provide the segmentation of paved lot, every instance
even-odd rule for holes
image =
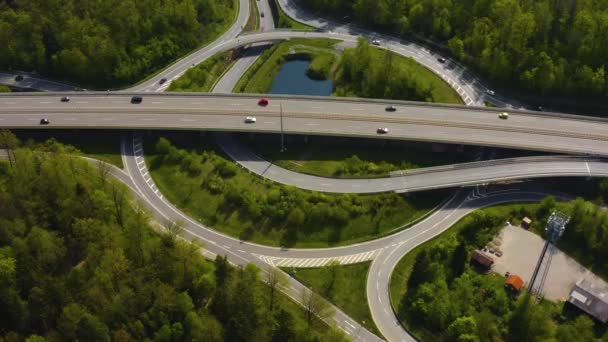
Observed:
[[[508,271],[512,274],[518,274],[525,282],[527,287],[543,247],[545,241],[535,234],[519,227],[507,225],[495,239],[497,246],[503,253],[502,257],[493,256],[495,261],[493,271],[502,274]],[[606,282],[596,276],[557,248],[553,247],[547,250],[547,254],[552,253],[551,265],[548,271],[543,290],[546,299],[565,301],[572,287],[579,279],[584,278],[598,285],[608,286]]]

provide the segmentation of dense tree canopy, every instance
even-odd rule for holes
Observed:
[[[608,59],[608,2],[601,0],[573,1],[569,0],[384,0],[304,0],[305,5],[342,18],[346,13],[363,25],[383,28],[402,35],[414,33],[445,43],[457,58],[471,63],[493,80],[522,87],[540,94],[594,95],[608,96],[608,85],[605,64]]]
[[[98,86],[110,86],[134,82],[179,56],[198,46],[201,42],[213,37],[224,25],[233,19],[234,0],[107,0],[103,1],[87,0],[16,0],[12,1],[0,1],[0,44],[3,48],[0,57],[0,68],[8,69],[35,70],[40,73]]]
[[[555,200],[551,196],[536,207],[535,212],[525,212],[524,207],[519,210],[514,206],[509,212],[490,209],[477,211],[463,219],[448,233],[414,251],[408,256],[413,260],[407,281],[403,286],[407,289],[400,302],[398,314],[423,341],[553,341],[597,341],[604,330],[595,328],[592,319],[577,309],[570,310],[561,303],[543,301],[538,303],[525,291],[519,298],[511,296],[503,287],[504,279],[501,275],[477,273],[468,263],[469,256],[473,249],[484,246],[499,229],[505,220],[527,215],[543,222],[555,207]]]
[[[46,340],[119,341],[153,340],[158,341],[327,341],[325,334],[335,334],[322,324],[308,327],[305,312],[283,297],[274,294],[274,306],[270,308],[268,297],[269,289],[261,282],[259,269],[252,265],[236,269],[220,256],[214,263],[203,260],[198,246],[183,241],[175,236],[179,229],[171,229],[171,233],[155,232],[148,223],[147,213],[132,204],[131,195],[123,185],[111,179],[106,168],[97,168],[78,157],[64,153],[63,146],[58,145],[44,153],[18,147],[14,152],[12,164],[0,162],[0,295],[0,341],[42,341]]]

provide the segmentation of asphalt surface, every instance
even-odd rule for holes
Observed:
[[[608,122],[512,112],[508,120],[499,119],[495,110],[481,108],[470,109],[462,106],[444,106],[398,103],[396,112],[385,112],[386,103],[360,100],[343,100],[331,98],[271,97],[269,106],[264,107],[257,105],[257,97],[232,95],[214,96],[171,94],[145,94],[142,104],[130,104],[130,95],[112,94],[69,93],[73,100],[67,103],[60,102],[60,94],[46,93],[42,95],[27,93],[17,94],[8,93],[0,95],[0,124],[7,128],[40,128],[40,119],[46,116],[51,122],[42,128],[168,129],[209,130],[253,132],[281,132],[281,104],[284,133],[343,136],[426,141],[568,153],[608,155]],[[255,124],[244,123],[244,116],[255,115],[258,119]],[[377,134],[378,127],[388,127],[389,134]]]
[[[211,253],[229,255],[231,261],[237,264],[252,262],[265,269],[268,265],[279,265],[286,260],[339,260],[345,263],[374,259],[368,280],[368,299],[374,320],[389,341],[413,340],[397,322],[390,308],[388,285],[391,273],[398,260],[412,248],[447,229],[461,217],[479,207],[509,201],[539,200],[544,194],[508,190],[501,193],[468,195],[462,191],[425,220],[402,232],[380,239],[356,245],[322,250],[296,250],[272,248],[239,241],[205,228],[176,209],[161,196],[146,173],[130,172],[140,168],[143,162],[135,156],[136,146],[131,147],[132,158],[128,158],[128,150],[124,155],[127,172],[113,171],[116,177],[126,183],[159,220],[185,221],[187,238],[203,240]],[[485,94],[486,87],[453,61],[443,64],[436,61],[439,56],[416,44],[352,27],[314,19],[293,5],[292,1],[278,0],[284,11],[295,19],[316,27],[320,27],[333,32],[266,32],[234,38],[247,19],[248,5],[246,0],[240,0],[241,10],[234,26],[216,42],[184,58],[154,77],[130,89],[145,92],[160,91],[170,84],[158,85],[160,78],[176,79],[190,67],[219,52],[254,43],[288,39],[293,37],[310,38],[332,38],[353,43],[358,35],[382,39],[381,47],[415,59],[442,77],[456,89],[467,105],[481,105],[484,101],[497,102],[502,106],[519,108],[518,103]],[[364,122],[367,127],[344,127],[346,132],[355,136],[373,136],[368,130],[381,122],[390,127],[390,135],[382,138],[404,138],[407,130],[439,131],[435,135],[451,135],[456,143],[485,144],[467,140],[483,128],[488,132],[487,146],[519,146],[523,148],[553,151],[604,154],[606,131],[597,123],[575,128],[574,136],[570,128],[571,120],[547,128],[545,118],[525,119],[510,117],[508,126],[515,121],[508,134],[510,138],[502,137],[495,124],[485,121],[490,117],[495,118],[495,111],[483,117],[470,113],[472,121],[465,120],[465,128],[454,114],[443,109],[422,115],[437,122],[400,122],[400,118],[386,117],[379,108],[360,108],[367,118],[356,118],[358,124]],[[105,98],[122,109],[107,111],[108,103],[92,109],[76,108],[66,113],[64,108],[44,111],[51,121],[49,128],[67,127],[100,128],[127,121],[129,127],[156,128],[156,121],[170,120],[178,129],[221,128],[206,126],[209,119],[221,121],[223,129],[241,130],[243,123],[233,121],[244,113],[230,115],[217,109],[213,115],[198,112],[184,113],[170,106],[164,110],[173,114],[160,114],[152,108],[139,105],[152,115],[144,115],[131,109],[124,99]],[[344,126],[344,118],[305,118],[286,114],[286,132],[297,133],[299,129],[305,134],[343,134],[339,126]],[[43,111],[25,107],[25,112],[1,101],[7,98],[1,97],[0,105],[8,108],[0,112],[0,124],[7,127],[36,127]],[[338,310],[335,318],[336,324],[353,337],[362,341],[378,339]],[[258,130],[276,132],[276,107],[272,104],[264,112],[247,103],[251,109],[246,111],[270,121]],[[553,175],[563,171],[581,173],[580,163],[576,165],[554,166]],[[296,300],[303,285],[291,279],[290,288],[284,290]],[[410,139],[427,141],[433,132],[425,132],[419,135],[411,134]],[[52,101],[42,100],[39,107],[54,108]],[[330,125],[328,130],[312,129],[315,125]],[[88,105],[86,96],[72,102]],[[191,102],[191,106],[204,105],[206,110],[209,104]],[[591,164],[588,173],[596,172],[596,165]],[[328,112],[333,112],[332,108],[313,108]],[[549,144],[537,140],[560,140]],[[293,109],[296,114],[303,110],[296,105]],[[297,127],[306,125],[313,126],[306,130]],[[407,116],[416,111],[408,107]],[[78,126],[80,121],[87,121],[83,126]],[[310,264],[297,261],[301,266]],[[604,164],[598,164],[598,171]]]
[[[217,140],[225,153],[252,172],[260,176],[282,184],[290,185],[303,189],[323,192],[346,193],[373,193],[390,191],[409,192],[424,190],[475,185],[499,181],[548,177],[608,177],[608,160],[582,158],[569,156],[555,157],[538,157],[496,160],[483,162],[459,164],[441,168],[433,168],[417,169],[411,173],[405,172],[403,176],[387,178],[361,179],[345,179],[321,177],[299,173],[282,168],[261,158],[240,143],[223,134]]]

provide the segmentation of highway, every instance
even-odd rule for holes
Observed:
[[[500,181],[518,180],[547,177],[608,177],[608,160],[567,156],[516,158],[459,164],[442,167],[434,167],[411,170],[402,175],[389,178],[353,179],[328,178],[304,174],[284,169],[261,158],[238,142],[222,134],[217,140],[223,151],[240,164],[245,164],[249,171],[275,182],[313,191],[340,193],[373,193],[391,191],[406,192],[482,184]]]
[[[133,104],[129,103],[131,94],[79,93],[49,93],[39,94],[25,93],[17,94],[8,93],[0,95],[0,124],[6,128],[41,128],[39,121],[46,116],[51,122],[42,128],[171,129],[206,130],[279,133],[281,129],[281,116],[285,133],[394,139],[474,145],[564,153],[608,155],[608,121],[599,119],[568,116],[564,117],[522,112],[512,112],[508,120],[499,119],[496,109],[424,104],[395,101],[382,101],[317,97],[272,96],[267,107],[257,105],[258,96],[244,95],[210,95],[175,93],[144,94],[143,104]],[[255,124],[246,124],[243,118],[250,114],[259,118]],[[385,112],[386,103],[396,103],[398,109],[394,112]],[[68,104],[59,101],[61,95],[68,95],[73,98]],[[389,134],[377,134],[378,127],[388,127]]]
[[[127,102],[131,94],[105,96],[85,93],[71,94],[72,100],[67,104],[58,103],[60,94],[26,96],[0,95],[0,126],[12,128],[42,128],[199,129],[229,131],[278,132],[279,115],[276,101],[283,103],[285,132],[296,134],[320,134],[459,143],[569,153],[607,154],[606,122],[513,113],[508,120],[499,120],[495,110],[456,108],[399,102],[399,110],[395,113],[384,113],[385,102],[319,99],[273,98],[267,108],[258,108],[253,97],[226,97],[150,94],[165,89],[170,81],[161,86],[157,83],[162,78],[175,79],[192,66],[219,52],[243,45],[295,38],[333,38],[352,42],[360,35],[382,39],[382,47],[414,58],[438,74],[457,90],[467,105],[481,105],[484,100],[496,101],[497,97],[487,97],[484,85],[456,63],[441,64],[433,52],[412,43],[325,21],[319,21],[319,25],[332,32],[305,32],[279,31],[250,34],[235,38],[248,16],[248,1],[241,0],[239,16],[230,30],[215,42],[182,59],[157,75],[130,89],[144,94],[144,104],[132,105]],[[268,266],[319,267],[335,260],[345,264],[373,260],[368,279],[367,291],[370,308],[377,326],[389,341],[414,340],[398,323],[390,307],[388,287],[392,270],[400,258],[416,246],[447,229],[460,218],[478,208],[493,204],[515,201],[536,201],[546,195],[509,188],[488,193],[461,191],[426,219],[401,232],[376,240],[344,247],[315,250],[274,248],[240,241],[207,228],[182,213],[166,200],[154,185],[145,167],[141,140],[137,138],[123,145],[123,159],[126,171],[114,170],[113,174],[130,188],[141,202],[148,207],[159,222],[183,221],[186,238],[203,241],[208,253],[227,255],[234,264],[254,263],[264,270]],[[424,170],[398,177],[373,181],[394,182],[385,189],[413,191],[437,184],[444,186],[473,184],[490,180],[572,175],[581,176],[605,176],[607,168],[602,161],[565,158],[561,160],[516,162],[508,165],[486,165],[470,168],[456,167],[452,170]],[[374,342],[379,339],[338,309],[334,322],[354,339]],[[228,92],[253,58],[230,72],[216,86],[217,91]],[[358,189],[375,189],[383,184],[361,185],[369,180],[346,184],[331,179],[337,192],[372,192]],[[290,0],[278,0],[285,12],[301,21],[302,13]],[[295,300],[303,285],[290,278],[290,287],[283,290]],[[243,124],[243,116],[253,114],[259,118],[254,126]],[[374,130],[379,127],[389,127],[389,135],[379,137]],[[39,126],[39,120],[43,115],[51,120],[50,126]],[[316,179],[305,179],[300,185],[304,188]],[[515,101],[501,105],[518,107]],[[272,178],[274,174],[266,170],[264,176]],[[297,178],[289,178],[284,183],[295,182]]]

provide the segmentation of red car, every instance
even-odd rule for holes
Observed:
[[[263,106],[267,106],[269,102],[270,101],[266,98],[261,98],[260,100],[259,98],[258,105]]]

